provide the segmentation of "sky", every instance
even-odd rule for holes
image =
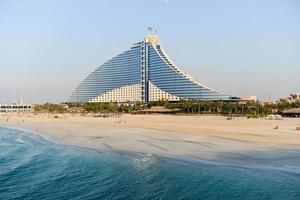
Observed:
[[[265,100],[270,98],[274,100],[300,91],[300,0],[250,0],[246,1],[234,0],[95,0],[18,0],[0,0],[0,102],[12,103],[22,96],[26,103],[41,103],[50,102],[57,103],[65,101],[81,80],[107,60],[128,49],[134,43],[142,40],[147,33],[147,26],[156,29],[162,43],[168,54],[179,68],[190,74],[201,83],[219,91],[237,96],[257,95],[260,100]]]

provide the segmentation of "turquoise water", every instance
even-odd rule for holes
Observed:
[[[300,199],[300,151],[280,151],[256,153],[249,152],[249,156],[235,155],[220,155],[220,159],[209,162],[193,158],[175,159],[139,154],[132,154],[124,152],[102,152],[90,149],[68,146],[55,143],[33,134],[19,130],[7,128],[0,128],[0,199],[136,199],[240,199],[244,200],[251,199],[278,199],[282,200],[295,199]]]

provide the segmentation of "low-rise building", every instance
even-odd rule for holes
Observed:
[[[2,105],[0,103],[0,113],[18,113],[33,112],[33,105],[27,104],[18,104]]]
[[[244,101],[251,101],[256,102],[257,100],[257,96],[255,95],[250,95],[248,96],[243,96],[242,99]]]
[[[283,116],[286,117],[299,117],[300,119],[300,108],[294,108],[290,109],[283,111]]]

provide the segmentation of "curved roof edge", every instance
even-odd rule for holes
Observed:
[[[223,95],[229,96],[229,99],[233,98],[233,99],[238,98],[240,97],[237,97],[223,93],[223,92],[213,89],[203,84],[202,84],[191,75],[187,73],[175,64],[170,57],[166,52],[163,45],[162,45],[158,36],[149,34],[149,35],[146,36],[146,41],[150,43],[154,48],[158,54],[165,63],[174,69],[186,78],[196,84],[200,86],[208,89],[214,92],[219,93]],[[171,64],[167,63],[165,59],[161,56],[159,52],[158,53],[157,45],[159,45],[164,55]]]

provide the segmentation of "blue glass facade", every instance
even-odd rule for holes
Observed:
[[[141,47],[135,47],[113,58],[105,63],[90,74],[87,78],[83,80],[70,96],[67,102],[88,102],[100,95],[111,90],[128,85],[134,84],[141,83]]]
[[[169,60],[167,56],[161,48],[160,45],[155,45],[157,46],[150,45],[148,49],[149,63],[148,67],[149,71],[149,80],[159,88],[164,91],[184,99],[212,100],[226,100],[230,98],[230,95],[225,95],[219,92],[209,89],[190,79]]]
[[[147,36],[144,41],[137,43],[129,50],[111,59],[98,68],[82,81],[70,96],[67,102],[87,102],[91,101],[98,96],[106,93],[115,89],[134,84],[141,84],[141,89],[140,91],[141,101],[149,102],[149,81],[161,90],[170,95],[174,95],[182,99],[213,100],[229,100],[231,97],[201,85],[179,69],[175,65],[168,57],[162,48],[158,38],[155,36]]]

